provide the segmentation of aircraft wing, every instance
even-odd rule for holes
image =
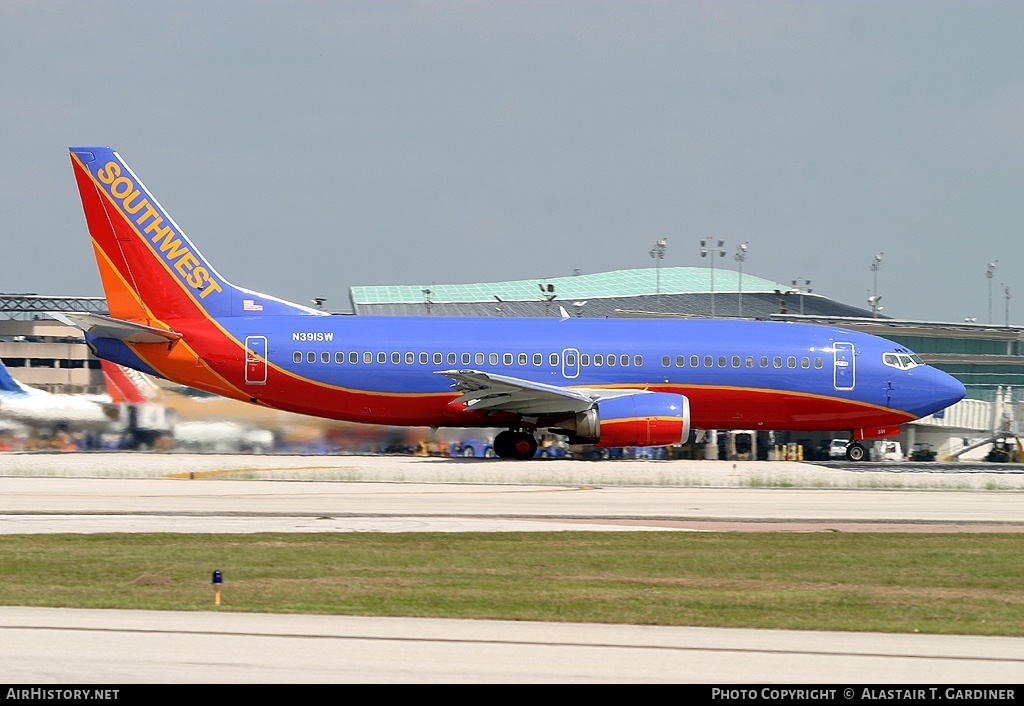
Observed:
[[[591,408],[598,400],[645,392],[640,389],[605,389],[569,388],[530,381],[518,378],[474,370],[450,370],[436,372],[453,380],[453,388],[463,394],[455,401],[465,404],[468,409],[483,409],[529,415],[565,414],[581,412]]]

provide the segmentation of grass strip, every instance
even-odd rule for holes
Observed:
[[[249,535],[120,534],[0,535],[0,604],[98,608],[200,610],[466,618],[1024,636],[1024,534],[933,534],[560,532],[556,533],[257,534]],[[222,606],[213,607],[212,570],[223,571]]]

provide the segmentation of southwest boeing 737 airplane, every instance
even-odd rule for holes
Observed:
[[[439,320],[429,317],[374,317],[333,315],[230,284],[216,271],[115,151],[105,147],[72,147],[71,159],[111,316],[64,314],[85,330],[88,343],[99,357],[186,385],[255,404],[334,419],[392,425],[507,428],[493,440],[498,457],[530,459],[536,450],[536,429],[567,435],[570,442],[610,447],[668,445],[687,441],[691,429],[822,430],[851,432],[850,459],[861,460],[866,450],[860,440],[895,435],[901,424],[940,410],[964,397],[964,385],[893,342],[878,337],[827,326],[739,320],[687,320],[544,318],[531,319],[485,318]]]

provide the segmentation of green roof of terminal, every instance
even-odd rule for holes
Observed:
[[[614,297],[652,295],[659,293],[659,278],[661,294],[711,293],[712,268],[684,267],[663,267],[659,272],[654,268],[636,269],[553,278],[473,284],[436,284],[352,287],[349,292],[354,305],[387,303],[422,304],[427,297],[424,290],[429,290],[429,299],[433,302],[491,302],[497,296],[506,301],[536,301],[541,298],[540,285],[553,285],[559,300],[574,299],[594,299]],[[739,273],[733,270],[716,268],[714,272],[714,292],[739,292]],[[747,274],[743,274],[743,293],[786,291],[790,287]]]

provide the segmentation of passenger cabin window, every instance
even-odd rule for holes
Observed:
[[[787,367],[790,368],[795,368],[796,366],[796,357],[794,356],[791,356],[787,357]]]
[[[415,354],[411,352],[407,352],[405,355],[405,362],[408,364],[413,364],[415,361]]]
[[[378,352],[377,357],[377,361],[379,364],[383,364],[387,362],[387,356],[386,352]]]
[[[704,367],[713,367],[714,361],[712,356],[708,355],[707,355],[705,356],[704,357]]]
[[[557,367],[559,363],[559,354],[555,353],[551,353],[549,356],[549,364],[554,367]]]
[[[628,355],[624,354],[620,356],[620,360],[619,358],[620,365],[624,367],[630,365],[630,359]]]
[[[489,364],[492,365],[497,365],[498,363],[499,357],[497,353],[490,353],[489,356]]]
[[[821,369],[823,366],[823,359],[820,357],[815,357],[814,362],[814,367],[817,369]]]
[[[690,366],[693,367],[699,367],[699,356],[693,354],[690,358]]]
[[[359,358],[358,353],[353,351],[349,353],[349,363],[354,364],[358,363]]]
[[[603,354],[594,354],[594,366],[599,367],[603,366]]]
[[[308,352],[306,357],[308,363],[314,363],[316,360],[316,354],[313,352]]]
[[[571,353],[567,353],[565,357],[565,364],[568,366],[576,366],[576,356]]]
[[[613,355],[608,355],[607,358],[607,364],[610,368],[611,367],[615,366],[616,362],[616,357]]]
[[[738,356],[732,356],[731,359],[731,366],[735,368],[736,368],[740,367],[741,363],[741,358]]]
[[[483,365],[485,360],[485,353],[475,353],[475,365]]]
[[[671,362],[671,357],[666,355],[662,357],[662,363],[663,367],[669,367]]]
[[[538,366],[542,365],[543,360],[543,356],[539,353],[535,353],[533,356],[533,365]]]
[[[370,362],[371,364],[373,359],[372,352],[366,351],[368,352],[364,352],[363,357],[363,362],[369,364]]]
[[[581,354],[580,358],[580,362],[582,366],[588,367],[590,364],[590,358],[589,354]]]
[[[524,366],[528,364],[528,354],[524,353],[520,353],[518,356],[518,363],[520,366]]]
[[[718,367],[726,367],[726,357],[724,356],[719,356],[718,359]]]
[[[634,355],[633,360],[633,365],[639,367],[643,365],[643,357],[640,355]]]
[[[296,363],[301,363],[302,361],[302,353],[297,351],[298,352],[294,352],[293,357],[293,362]]]
[[[457,364],[457,355],[453,352],[449,352],[447,356],[447,360],[448,364],[453,364],[451,365]]]
[[[336,352],[335,355],[335,362],[340,364],[345,362],[345,354],[342,352]]]
[[[509,353],[505,353],[503,356],[503,364],[510,367],[513,363],[513,354]]]
[[[331,358],[330,353],[325,351],[321,353],[321,362],[325,364],[331,363],[330,362]]]
[[[462,354],[462,364],[465,365],[469,365],[471,362],[471,356],[468,352]]]
[[[765,368],[769,367],[769,360],[767,356],[761,356],[759,360],[759,365],[761,368]]]
[[[425,352],[420,352],[419,355],[419,363],[422,364],[427,364],[429,360],[429,355]]]
[[[436,364],[441,364],[443,361],[443,354],[439,352],[435,352],[432,357],[433,363]]]
[[[780,356],[777,356],[773,357],[773,364],[774,368],[782,368],[783,364],[782,357]]]
[[[809,368],[810,366],[810,359],[806,356],[801,358],[801,367],[805,369]]]
[[[675,359],[675,367],[685,367],[685,356],[679,355]]]

